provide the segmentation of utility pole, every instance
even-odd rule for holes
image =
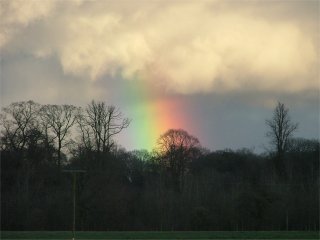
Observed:
[[[73,177],[73,215],[72,232],[73,236],[72,240],[75,240],[76,222],[76,187],[77,173],[84,173],[87,171],[83,170],[78,170],[72,169],[74,170],[63,170],[63,172],[67,173],[71,173]]]

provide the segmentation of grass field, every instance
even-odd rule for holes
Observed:
[[[193,231],[192,232],[182,231],[165,232],[145,231],[137,232],[76,232],[76,239],[145,239],[166,239],[170,240],[181,239],[319,239],[319,232],[301,231],[238,231],[201,231],[197,232]],[[19,231],[1,231],[1,239],[72,239],[72,232],[62,231],[25,231],[27,232]]]

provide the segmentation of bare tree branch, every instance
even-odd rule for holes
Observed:
[[[98,102],[92,101],[81,113],[78,122],[79,127],[81,132],[82,138],[84,145],[90,145],[91,148],[93,143],[97,152],[108,152],[112,146],[113,142],[113,137],[129,126],[130,122],[129,118],[124,118],[120,110],[112,106],[108,106],[103,102]]]
[[[76,118],[76,107],[71,105],[46,105],[41,108],[41,116],[42,120],[48,127],[52,132],[54,135],[54,139],[57,139],[58,161],[58,165],[60,169],[61,166],[61,150],[63,147],[63,142],[65,141],[66,137],[70,131],[70,128],[74,125]]]

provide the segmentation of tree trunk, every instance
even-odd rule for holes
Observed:
[[[61,170],[61,140],[59,140],[58,147],[58,169]]]

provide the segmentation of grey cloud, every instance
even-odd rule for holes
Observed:
[[[75,77],[71,75],[64,75],[59,62],[53,57],[44,60],[28,55],[21,55],[17,56],[4,58],[1,63],[2,72],[1,73],[1,95],[2,105],[6,105],[16,101],[22,101],[31,99],[43,104],[52,103],[62,104],[69,103],[77,105],[87,104],[91,99],[100,97],[106,94],[106,92],[101,92],[101,89],[97,88],[84,78]]]

